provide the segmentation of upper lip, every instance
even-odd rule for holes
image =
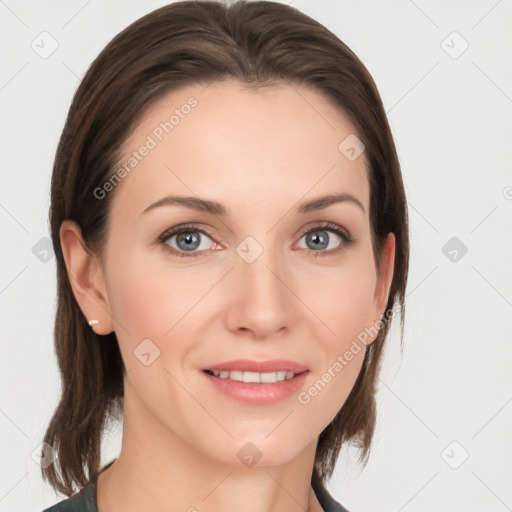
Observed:
[[[308,368],[298,363],[285,360],[277,360],[257,361],[244,359],[246,360],[233,360],[209,366],[202,370],[225,371],[233,371],[237,370],[241,371],[262,373],[282,371],[288,371],[296,374],[306,372]]]

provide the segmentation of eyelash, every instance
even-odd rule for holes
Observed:
[[[337,254],[352,245],[355,240],[348,231],[333,223],[329,222],[324,222],[316,225],[301,234],[300,239],[309,233],[323,230],[333,232],[339,236],[343,241],[338,248],[329,250],[314,251],[306,249],[302,249],[312,253],[314,257],[332,256]],[[204,234],[215,241],[212,234],[207,229],[201,228],[194,224],[184,224],[170,229],[161,234],[156,241],[159,244],[163,245],[164,249],[174,255],[182,257],[196,257],[201,255],[204,251],[191,252],[179,251],[171,247],[166,243],[172,236],[187,232],[196,232]]]

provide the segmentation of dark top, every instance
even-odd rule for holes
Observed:
[[[99,474],[104,470],[111,466],[115,460],[114,459],[104,467],[101,471],[94,474],[89,483],[78,493],[73,496],[62,501],[42,511],[43,512],[98,512],[96,500],[96,484]],[[311,484],[319,503],[325,512],[349,512],[342,505],[333,499],[322,483],[315,469],[313,472]]]

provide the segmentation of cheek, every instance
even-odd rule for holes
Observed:
[[[345,402],[353,387],[362,367],[366,347],[361,336],[370,325],[375,284],[370,267],[354,265],[347,266],[334,273],[332,271],[324,276],[322,294],[309,287],[302,289],[304,301],[318,317],[320,321],[308,322],[310,326],[314,324],[320,331],[310,334],[316,341],[321,354],[315,373],[315,378],[310,384],[298,397],[298,402],[308,410],[308,416],[324,423],[316,426],[321,430],[330,423]]]
[[[173,404],[175,408],[190,409],[193,402],[173,377],[176,375],[181,382],[183,378],[178,370],[179,363],[189,349],[183,329],[188,319],[185,315],[193,303],[197,302],[196,296],[204,290],[194,291],[194,287],[187,287],[188,280],[178,272],[171,272],[151,263],[150,258],[137,258],[136,255],[128,256],[110,267],[109,280],[109,296],[112,315],[115,320],[115,330],[123,360],[127,371],[128,399],[125,404],[133,403],[138,415],[143,411],[149,410],[154,417],[159,417],[166,423],[171,423],[171,409],[162,408],[162,403]]]
[[[373,308],[373,300],[375,289],[375,284],[369,267],[347,265],[337,272],[325,272],[323,276],[317,275],[316,283],[325,283],[321,286],[311,287],[311,279],[301,292],[305,304],[313,311],[324,326],[322,330],[326,333],[321,337],[325,342],[327,346],[340,351],[370,325]]]
[[[364,347],[359,344],[349,347],[351,342],[340,342],[335,346],[330,347],[326,353],[327,359],[316,370],[314,376],[307,385],[297,396],[298,407],[302,410],[306,421],[310,423],[314,431],[320,432],[328,426],[343,406],[353,388],[362,367],[365,351]]]
[[[163,389],[164,382],[157,382],[162,376],[153,373],[160,367],[164,367],[171,372],[181,371],[189,353],[194,351],[200,337],[193,334],[196,329],[201,329],[204,323],[204,315],[210,313],[211,296],[205,297],[212,286],[208,272],[199,272],[195,269],[177,269],[165,264],[160,258],[156,261],[147,255],[137,257],[136,250],[131,257],[126,250],[124,259],[115,265],[111,265],[109,275],[109,295],[111,312],[115,323],[115,329],[126,370],[141,370],[141,360],[136,356],[149,352],[152,359],[155,355],[154,363],[144,369],[144,380],[140,383],[134,373],[130,373],[132,379],[144,388],[148,384]],[[170,377],[163,374],[164,381]]]
[[[189,281],[186,276],[179,272],[170,272],[168,268],[163,268],[159,265],[152,264],[151,259],[136,258],[136,255],[131,257],[127,256],[117,264],[111,266],[109,283],[110,287],[109,294],[111,311],[114,318],[121,326],[116,327],[116,331],[124,332],[128,331],[132,337],[153,338],[162,338],[185,313],[190,306],[191,300],[200,292],[204,293],[204,290],[194,290],[193,281]]]

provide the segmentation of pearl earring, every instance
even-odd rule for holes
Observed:
[[[99,320],[98,320],[92,319],[94,320],[89,320],[88,322],[91,327],[94,325],[99,324]]]

